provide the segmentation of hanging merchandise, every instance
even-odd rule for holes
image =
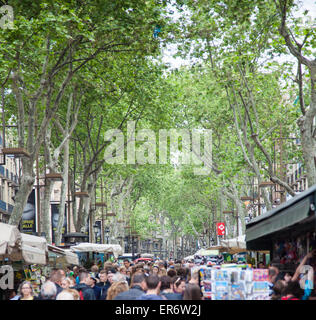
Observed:
[[[31,282],[34,291],[36,295],[39,295],[41,286],[46,280],[45,276],[43,274],[41,267],[37,265],[27,265],[29,266],[25,266],[23,270],[24,272],[24,279],[27,281]]]
[[[249,265],[232,265],[230,268],[228,265],[224,267],[201,267],[199,272],[201,287],[203,293],[204,299],[209,300],[269,300],[268,269],[253,269],[249,268]]]
[[[199,274],[200,284],[201,282],[203,283],[202,290],[203,295],[205,300],[211,300],[212,292],[212,281],[211,268],[201,268]]]

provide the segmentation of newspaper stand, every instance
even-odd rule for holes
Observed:
[[[199,267],[199,281],[203,295],[205,300],[269,300],[268,269],[255,269],[251,268],[251,265],[245,264],[224,264],[220,266],[203,266]]]

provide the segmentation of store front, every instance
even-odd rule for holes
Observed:
[[[315,209],[316,199],[316,184],[307,190],[297,195],[288,201],[258,217],[254,219],[246,225],[246,246],[248,250],[269,250],[271,255],[271,261],[276,261],[288,267],[287,269],[293,269],[306,253],[316,247],[316,213]]]

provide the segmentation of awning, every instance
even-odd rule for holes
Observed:
[[[21,244],[21,235],[17,227],[15,226],[3,223],[0,223],[0,237],[1,251],[0,255],[5,255],[9,256],[12,252],[15,248],[16,249],[20,248]]]
[[[14,249],[11,254],[10,256],[10,260],[15,261],[22,261],[26,264],[40,264],[45,265],[46,263],[46,250],[42,250],[38,248],[30,246],[24,243],[22,243],[22,247],[19,249]]]
[[[38,248],[38,249],[46,251],[47,249],[47,242],[45,238],[37,236],[31,235],[25,233],[21,233],[22,241],[22,243],[32,247]]]
[[[22,233],[20,233],[16,226],[13,226],[8,224],[0,223],[0,261],[7,257],[12,261],[23,261],[27,264],[46,264],[46,239],[39,237]]]
[[[246,224],[246,240],[247,248],[251,249],[255,249],[253,245],[255,241],[260,241],[260,238],[266,238],[275,233],[288,228],[292,228],[298,224],[303,222],[309,218],[313,213],[312,209],[316,202],[316,184],[310,188],[277,207],[254,219],[250,223]],[[260,249],[260,245],[259,247],[256,249]]]
[[[66,264],[73,265],[79,265],[79,258],[77,254],[65,249],[65,251],[66,255],[63,257],[65,261]]]
[[[41,249],[24,244],[22,244],[22,255],[23,259],[26,264],[37,264],[46,265],[46,251]]]
[[[114,255],[116,259],[118,256],[123,254],[123,250],[121,246],[116,244],[105,244],[87,243],[80,243],[80,244],[69,247],[72,252],[88,252],[107,253],[113,253],[113,255]]]
[[[54,256],[56,265],[57,264],[59,264],[64,267],[66,266],[75,265],[79,265],[79,259],[77,254],[73,252],[69,249],[64,249],[48,244],[48,248],[49,256]]]
[[[7,248],[7,241],[1,240],[0,243],[0,255],[5,255]]]

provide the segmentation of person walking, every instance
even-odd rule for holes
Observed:
[[[142,294],[137,300],[165,300],[159,295],[161,283],[159,278],[158,276],[154,274],[151,274],[147,277],[146,278],[147,290],[146,294]]]
[[[57,295],[56,300],[75,300],[74,296],[71,291],[68,290],[70,289],[64,289],[62,292]]]
[[[99,274],[99,276],[100,282],[99,282],[95,285],[101,289],[100,298],[100,300],[106,300],[107,292],[109,288],[111,285],[112,284],[108,281],[107,272],[106,270],[101,270]]]
[[[18,290],[18,292],[19,298],[16,300],[37,300],[37,297],[35,297],[33,289],[31,282],[27,281],[23,281],[20,286]]]
[[[78,291],[80,295],[80,300],[96,300],[96,298],[93,289],[88,285],[90,282],[90,276],[88,272],[86,271],[82,271],[79,275],[79,284],[71,288]]]
[[[161,296],[166,298],[168,300],[182,300],[182,294],[178,293],[175,293],[173,290],[173,285],[171,277],[167,276],[162,276],[161,278],[160,276],[161,285],[160,289],[161,293]]]
[[[61,283],[61,287],[63,290],[68,289],[74,285],[75,285],[70,278],[66,277],[67,278],[62,279]]]
[[[66,274],[64,270],[60,269],[59,269],[56,271],[52,272],[51,276],[50,277],[50,281],[51,281],[55,284],[57,291],[57,296],[63,289],[61,285],[64,278],[66,278]]]
[[[202,300],[200,288],[198,285],[190,283],[188,283],[185,288],[183,296],[183,300]]]
[[[89,286],[93,289],[96,299],[96,300],[100,300],[101,294],[101,288],[97,286],[96,287],[97,281],[97,280],[94,276],[90,274],[90,277],[88,279],[88,286]]]
[[[98,265],[94,264],[95,265],[92,265],[90,269],[91,271],[90,273],[92,277],[97,279],[98,282],[99,280],[99,269]]]
[[[129,260],[128,259],[124,259],[123,263],[125,268],[128,269],[131,265]]]
[[[128,287],[127,281],[115,281],[111,286],[108,291],[106,300],[114,300],[116,296],[120,293],[128,291],[129,288]]]
[[[135,274],[132,279],[131,288],[128,290],[120,293],[113,299],[116,300],[135,300],[142,295],[146,293],[147,287],[145,276],[142,274]]]
[[[173,285],[173,289],[175,293],[179,293],[179,294],[183,295],[185,289],[185,285],[186,283],[185,278],[176,276],[172,278]]]
[[[58,293],[57,288],[54,282],[48,280],[42,285],[41,289],[40,298],[42,300],[55,300]],[[61,289],[60,293],[62,291]]]
[[[151,274],[155,274],[158,275],[160,270],[158,265],[153,265],[151,272]]]
[[[277,280],[273,287],[273,294],[271,296],[271,300],[281,300],[281,296],[283,291],[288,283],[283,280]]]
[[[271,266],[270,268],[269,266],[268,277],[269,294],[270,298],[273,294],[273,288],[275,283],[276,283],[279,272],[279,269],[277,267],[273,266]]]
[[[281,300],[301,300],[302,296],[303,297],[304,292],[303,288],[302,290],[298,281],[289,281],[288,283],[282,291],[282,295]]]

